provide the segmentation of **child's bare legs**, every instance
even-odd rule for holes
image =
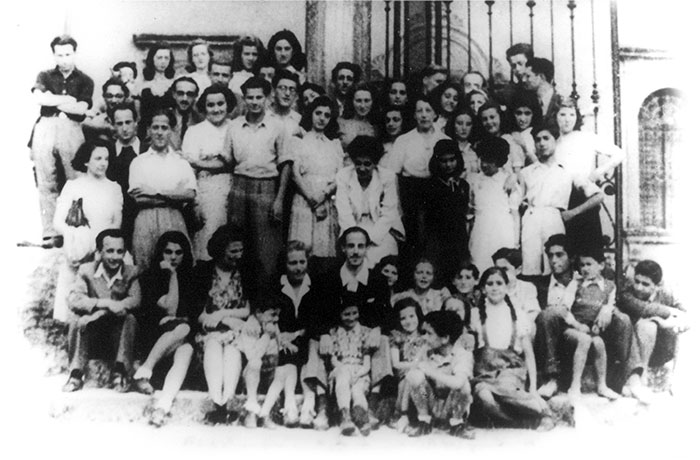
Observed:
[[[255,415],[260,415],[261,408],[257,400],[257,395],[260,379],[260,373],[262,365],[262,360],[259,358],[251,358],[248,362],[244,371],[244,378],[247,398],[245,405],[245,409],[249,412]]]
[[[428,395],[425,388],[426,380],[425,375],[421,370],[413,369],[407,373],[406,380],[409,389],[408,391],[410,399],[412,400],[416,408],[418,416],[418,420],[423,422],[430,423],[432,419],[429,412],[428,401]]]
[[[172,406],[175,396],[180,389],[187,373],[193,353],[193,348],[191,344],[186,343],[177,348],[174,354],[172,366],[168,372],[164,382],[163,389],[155,405],[156,409],[161,409],[168,413]]]
[[[313,415],[315,412],[316,395],[314,390],[302,379],[301,383],[303,394],[303,400],[301,410],[301,414],[300,421],[302,425],[307,426],[311,425],[313,420]]]
[[[294,392],[296,385],[296,366],[290,364],[275,368],[275,373],[273,381],[270,386],[266,395],[262,408],[259,415],[264,418],[268,416],[283,389],[285,392],[285,409],[288,419],[296,420],[298,418]]]
[[[225,404],[234,397],[235,392],[240,376],[242,364],[241,356],[240,352],[232,343],[223,347],[223,385],[222,397]]]
[[[150,352],[145,362],[138,369],[133,376],[134,380],[145,379],[150,379],[152,374],[153,369],[162,358],[171,354],[179,347],[183,344],[190,331],[190,326],[186,324],[179,324],[176,328],[161,335],[156,342]]]
[[[224,346],[215,340],[210,339],[206,341],[204,346],[203,367],[209,395],[214,404],[219,405],[223,405],[226,401],[223,397],[224,363],[223,352]]]
[[[342,365],[335,369],[335,391],[337,404],[342,416],[342,421],[340,426],[341,434],[348,436],[352,435],[355,431],[355,426],[352,421],[350,415],[350,406],[352,397],[351,378],[351,373],[348,367]]]
[[[284,372],[284,384],[285,406],[284,404],[286,419],[286,423],[294,425],[298,422],[299,412],[296,403],[296,390],[298,373],[296,365],[291,364],[283,366]]]
[[[608,387],[606,382],[607,376],[607,357],[604,340],[599,336],[592,336],[592,344],[595,354],[595,362],[594,360],[598,380],[597,387],[597,393],[601,396],[613,400],[618,399],[619,395],[613,391]]]
[[[567,329],[565,332],[565,336],[568,341],[575,344],[576,347],[573,358],[572,373],[572,381],[568,392],[569,397],[575,399],[580,398],[581,394],[581,381],[583,373],[592,341],[591,337],[586,333],[573,329]]]

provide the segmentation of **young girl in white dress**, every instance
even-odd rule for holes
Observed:
[[[493,137],[481,141],[477,146],[477,153],[480,158],[482,172],[474,176],[471,186],[471,204],[475,214],[474,223],[470,236],[469,250],[472,257],[472,261],[481,272],[493,265],[491,258],[494,252],[503,247],[519,247],[519,217],[518,208],[520,199],[517,187],[510,189],[509,184],[516,182],[509,179],[509,175],[503,168],[508,159],[508,143],[501,138]]]
[[[290,222],[289,240],[299,240],[311,249],[311,256],[318,258],[335,258],[335,244],[338,234],[338,217],[332,198],[335,194],[336,188],[335,176],[343,165],[343,151],[337,136],[338,130],[336,104],[326,96],[320,96],[311,103],[300,124],[306,131],[304,137],[296,143],[297,149],[295,160],[293,164],[293,176],[298,190],[293,199]]]
[[[395,295],[391,300],[392,305],[405,297],[412,297],[420,304],[423,316],[433,311],[439,311],[445,299],[450,296],[449,290],[444,287],[438,289],[434,287],[435,275],[435,266],[431,261],[425,258],[420,258],[414,266],[413,275],[413,286],[406,291]]]

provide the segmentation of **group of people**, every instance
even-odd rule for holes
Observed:
[[[177,393],[193,370],[200,368],[213,406],[205,421],[218,425],[239,419],[247,427],[285,425],[325,429],[337,423],[343,435],[368,434],[382,422],[417,437],[439,427],[460,438],[473,438],[472,424],[552,427],[554,421],[546,401],[562,389],[578,400],[587,357],[593,354],[598,394],[612,400],[624,394],[649,402],[643,379],[646,368],[673,360],[677,335],[688,327],[681,305],[662,289],[662,268],[652,260],[637,263],[633,280],[614,280],[606,266],[599,208],[604,196],[597,184],[624,159],[621,150],[580,129],[581,119],[576,104],[555,94],[552,62],[533,56],[531,46],[517,43],[506,51],[514,81],[489,91],[483,74],[470,70],[455,82],[447,69],[431,64],[414,79],[364,83],[359,65],[342,61],[334,67],[329,91],[307,79],[305,55],[295,34],[285,29],[271,36],[266,49],[256,37],[243,37],[233,45],[233,63],[215,55],[205,40],[195,40],[188,49],[188,67],[177,76],[172,50],[162,43],[149,50],[140,80],[135,62],[119,61],[102,87],[103,105],[92,104],[93,81],[75,67],[76,40],[64,35],[50,42],[57,66],[39,74],[33,92],[42,110],[30,140],[42,210],[45,248],[62,247],[64,258],[57,283],[54,317],[69,323],[70,376],[63,391],[76,391],[83,387],[87,362],[98,348],[107,347],[115,357],[110,384],[117,390],[154,394],[153,375],[157,368],[170,365],[148,420],[157,427],[165,423]],[[242,377],[246,401],[240,414],[232,404]],[[389,400],[393,410],[379,410]]]

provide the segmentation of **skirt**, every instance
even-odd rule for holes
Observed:
[[[146,208],[139,211],[134,223],[134,232],[132,241],[135,263],[142,269],[149,267],[153,259],[156,242],[165,231],[179,231],[188,236],[187,228],[182,214],[180,210],[168,207],[155,207],[153,208]]]

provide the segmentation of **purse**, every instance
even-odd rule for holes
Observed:
[[[73,201],[67,215],[65,222],[68,226],[75,227],[80,227],[85,226],[89,227],[89,223],[84,213],[82,206],[83,199],[82,197]]]

